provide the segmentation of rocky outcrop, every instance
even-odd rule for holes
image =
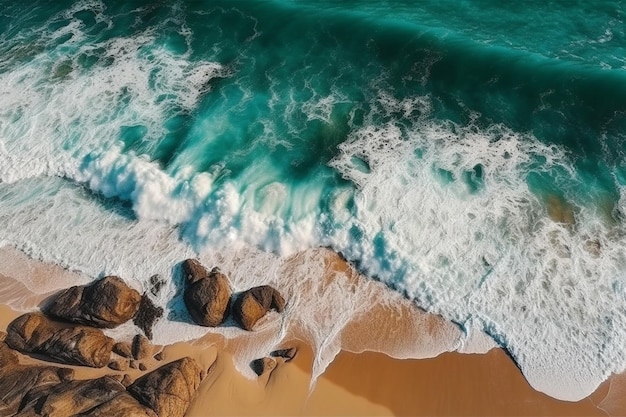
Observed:
[[[47,314],[65,320],[97,327],[112,328],[127,321],[135,316],[140,306],[141,296],[137,291],[127,286],[121,278],[114,276],[109,276],[86,286],[75,286],[63,291],[52,298],[45,310]]]
[[[32,416],[63,417],[72,416],[87,412],[100,405],[109,401],[125,391],[125,387],[117,380],[107,375],[98,379],[58,384],[51,387],[41,386],[28,392],[24,397],[17,416]]]
[[[74,371],[68,368],[60,368],[53,366],[25,366],[19,364],[17,355],[4,343],[0,342],[0,415],[12,415],[17,413],[24,395],[34,389],[51,387],[60,383],[66,383],[72,381],[74,377]]]
[[[135,381],[127,390],[144,405],[155,411],[159,416],[182,417],[190,404],[200,383],[200,369],[194,360],[190,358],[184,358],[165,365]]]
[[[267,312],[273,309],[279,312],[283,311],[285,304],[285,300],[277,290],[270,286],[266,285],[252,288],[246,291],[238,297],[233,306],[233,316],[238,323],[246,330],[252,330],[257,321],[263,317]]]
[[[7,345],[21,352],[44,355],[67,364],[101,367],[105,366],[109,363],[114,341],[105,335],[98,329],[82,326],[63,327],[49,319],[40,313],[28,313],[17,318],[8,326],[6,341]]]
[[[110,400],[83,414],[81,414],[81,417],[108,417],[112,416],[135,417],[159,417],[154,411],[138,402],[133,396],[126,392],[122,392]]]
[[[204,326],[213,327],[218,326],[223,323],[227,316],[229,308],[231,292],[227,277],[216,268],[209,272],[197,261],[192,259],[184,261],[182,267],[187,280],[187,284],[184,295],[184,300],[188,310],[194,321],[198,324]]]
[[[138,311],[133,320],[134,324],[138,326],[144,333],[148,339],[152,340],[153,336],[152,329],[157,320],[163,316],[164,312],[163,308],[155,305],[145,293],[141,299],[140,305]]]

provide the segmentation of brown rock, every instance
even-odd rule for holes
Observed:
[[[0,364],[1,368],[0,379],[0,415],[13,415],[17,413],[24,396],[30,391],[42,386],[46,389],[62,382],[66,382],[73,377],[73,370],[66,368],[59,368],[52,366],[28,366],[20,365],[16,354],[4,343],[0,342]]]
[[[113,416],[128,417],[158,417],[154,411],[149,408],[142,405],[133,396],[126,392],[122,392],[110,400],[100,405],[81,415],[81,417],[109,417]]]
[[[154,355],[154,359],[158,361],[162,361],[164,359],[164,355],[163,351],[161,351]]]
[[[183,264],[183,269],[188,281],[184,296],[184,300],[188,310],[194,321],[199,325],[213,327],[218,326],[223,323],[227,316],[230,302],[231,292],[227,277],[215,267],[209,274],[204,267],[194,260],[186,260]]]
[[[133,338],[132,347],[132,354],[134,358],[138,360],[142,360],[152,355],[153,347],[145,336],[138,334]]]
[[[270,353],[271,358],[272,357],[277,357],[284,358],[286,362],[292,360],[295,356],[297,352],[297,351],[295,347],[291,347],[291,348],[278,349]]]
[[[142,372],[147,370],[147,368],[145,364],[140,362],[138,367],[141,372],[142,370]]]
[[[117,396],[125,390],[124,386],[113,378],[105,376],[98,379],[57,384],[51,387],[41,386],[28,392],[23,399],[18,416],[34,416],[63,417],[72,416],[89,411]]]
[[[209,273],[206,268],[195,259],[187,259],[182,263],[182,267],[185,277],[189,284],[195,283],[201,279],[208,277]]]
[[[174,362],[169,363],[137,379],[127,390],[141,403],[151,408],[158,416],[183,417],[200,383],[200,369],[194,360],[190,358],[183,358]]]
[[[108,367],[113,370],[120,371],[124,371],[128,369],[128,362],[123,360],[111,360],[113,361],[109,362]]]
[[[285,305],[285,300],[275,288],[265,285],[263,286],[255,287],[248,290],[238,297],[233,306],[233,316],[238,323],[246,330],[252,330],[256,322],[263,317],[266,313],[272,309],[282,312]]]
[[[270,357],[263,357],[265,358],[256,359],[251,362],[250,366],[255,373],[259,376],[263,375],[263,374],[271,372],[276,367],[277,363],[275,359]]]
[[[6,332],[0,331],[0,342],[5,340],[6,336]]]
[[[121,381],[122,384],[126,387],[130,386],[132,384],[132,380],[129,374],[124,374],[123,378]]]
[[[6,342],[11,348],[27,353],[42,354],[64,363],[94,367],[102,367],[108,365],[113,345],[113,340],[103,334],[100,330],[85,326],[61,327],[40,313],[29,313],[16,318],[8,327],[8,332]]]
[[[130,365],[129,363],[130,368],[135,369],[137,369],[137,362],[134,360],[130,360]]]
[[[119,342],[114,344],[113,348],[113,352],[125,358],[132,358],[132,348],[130,343],[126,342]]]
[[[110,275],[87,286],[75,286],[65,290],[53,297],[46,308],[46,312],[55,317],[65,320],[97,327],[112,328],[129,320],[137,313],[141,299],[140,294],[135,290],[127,286],[121,278]]]
[[[162,307],[155,306],[155,305],[145,293],[142,297],[139,309],[133,320],[133,321],[145,334],[150,340],[153,338],[153,334],[152,329],[157,320],[163,316],[164,312]]]

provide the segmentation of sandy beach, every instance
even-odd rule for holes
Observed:
[[[590,396],[578,402],[559,401],[536,391],[528,384],[515,364],[501,348],[494,348],[483,354],[443,353],[433,358],[417,359],[395,359],[383,353],[372,351],[353,353],[362,350],[394,351],[394,346],[401,346],[412,338],[448,331],[449,324],[439,317],[429,315],[406,301],[398,311],[382,305],[372,306],[370,314],[351,321],[342,334],[342,350],[312,387],[312,366],[315,359],[313,347],[306,340],[306,334],[293,327],[283,340],[282,347],[296,347],[297,353],[292,361],[276,358],[276,367],[256,378],[241,374],[236,368],[233,359],[254,335],[247,339],[230,339],[211,333],[197,340],[154,348],[154,352],[161,351],[166,363],[189,355],[209,372],[202,382],[186,415],[191,416],[250,415],[433,415],[450,416],[473,415],[586,416],[623,415],[626,411],[626,377],[618,374],[605,382]],[[11,321],[22,313],[8,306],[17,302],[28,311],[49,293],[33,294],[27,286],[8,276],[5,266],[0,314],[0,327],[3,331]],[[160,365],[152,357],[145,361],[146,370],[130,369],[123,372],[115,372],[108,368],[94,369],[72,365],[78,379],[91,379],[107,374],[128,374],[133,380]],[[34,261],[19,254],[19,262],[27,262],[32,272],[69,273],[60,268]],[[338,258],[329,259],[329,269],[348,271],[350,267]],[[397,322],[410,323],[409,316],[424,323],[420,329],[391,325]],[[40,359],[20,354],[20,364],[42,363]],[[358,274],[349,273],[355,285],[366,285]]]

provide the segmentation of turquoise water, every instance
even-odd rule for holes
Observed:
[[[310,247],[329,246],[341,252],[364,272],[466,328],[479,327],[509,350],[535,388],[567,400],[583,397],[610,373],[626,367],[624,209],[626,117],[626,9],[621,1],[530,1],[522,3],[491,1],[266,1],[206,1],[202,2],[38,1],[28,5],[0,0],[0,216],[5,242],[69,266],[99,273],[113,262],[97,253],[127,256],[102,229],[126,230],[138,257],[164,258],[142,226],[151,222],[194,252],[253,246],[285,256]],[[74,238],[88,228],[79,245]]]

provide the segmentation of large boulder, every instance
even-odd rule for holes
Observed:
[[[183,262],[183,271],[187,279],[187,284],[184,295],[184,300],[187,308],[193,319],[198,325],[213,327],[218,326],[223,323],[228,314],[231,292],[227,277],[216,268],[209,272],[197,261],[192,259],[189,259]]]
[[[18,358],[14,351],[9,348],[5,343],[0,343],[0,415],[13,415],[17,413],[25,394],[40,387],[47,389],[58,384],[70,382],[73,378],[74,374],[73,370],[66,368],[60,368],[52,366],[26,366],[19,364]]]
[[[192,400],[199,385],[201,371],[194,359],[187,357],[167,364],[145,375],[137,380],[127,388],[128,392],[142,403],[156,412],[158,416],[183,417]]]
[[[97,379],[57,384],[51,387],[41,386],[31,390],[24,396],[18,416],[33,416],[62,417],[73,416],[89,411],[98,406],[111,400],[125,391],[125,387],[117,380],[109,376],[105,376]]]
[[[105,328],[113,328],[125,322],[134,317],[140,307],[141,296],[137,291],[127,286],[121,278],[114,276],[108,276],[89,285],[83,286],[75,286],[67,289],[54,296],[46,308],[48,314],[67,321]]]
[[[8,326],[6,341],[7,345],[14,349],[27,353],[42,354],[67,364],[101,367],[106,366],[109,362],[114,342],[111,338],[104,335],[99,329],[83,326],[62,326],[58,323],[53,322],[41,313],[28,313],[17,318]]]
[[[110,400],[83,414],[81,414],[81,417],[109,417],[113,416],[134,417],[157,417],[157,414],[151,409],[140,404],[137,399],[136,399],[127,392],[123,392]]]
[[[277,290],[270,286],[266,285],[252,288],[246,291],[238,297],[233,306],[233,315],[236,321],[246,330],[252,330],[257,321],[263,317],[267,312],[273,309],[279,312],[283,311],[285,304],[285,300]]]

